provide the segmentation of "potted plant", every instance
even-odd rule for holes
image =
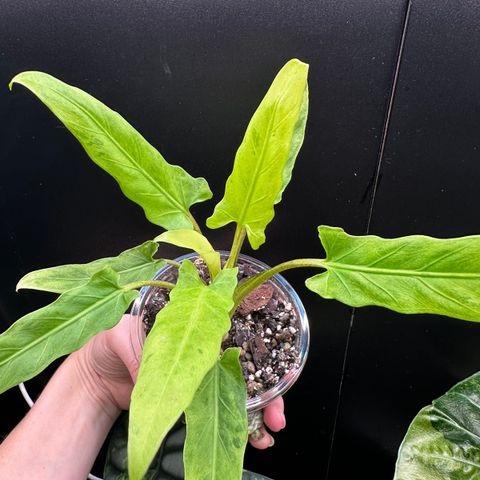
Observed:
[[[128,457],[130,479],[142,479],[167,432],[185,411],[187,428],[184,458],[186,478],[240,479],[247,434],[246,387],[239,357],[243,345],[221,351],[235,310],[276,274],[298,267],[318,268],[320,273],[306,280],[307,287],[325,298],[335,299],[354,307],[378,305],[403,313],[434,313],[472,321],[480,319],[480,298],[478,294],[480,237],[474,236],[452,239],[439,239],[418,235],[387,240],[376,236],[352,236],[335,227],[319,226],[318,233],[327,257],[290,260],[239,279],[239,255],[246,236],[254,250],[265,242],[265,229],[274,216],[274,210],[288,184],[304,135],[308,109],[307,65],[294,58],[281,69],[249,123],[235,159],[233,170],[227,181],[224,196],[206,222],[209,228],[219,228],[231,222],[237,223],[231,249],[223,259],[203,234],[190,209],[193,204],[212,198],[206,179],[192,177],[180,167],[171,164],[119,115],[88,94],[41,72],[23,72],[10,83],[24,85],[49,107],[81,143],[92,160],[115,178],[126,196],[143,208],[147,219],[166,230],[156,238],[119,255],[80,265],[66,265],[32,272],[20,280],[18,287],[51,291],[61,295],[50,305],[24,316],[0,337],[0,393],[37,374],[56,358],[80,348],[91,336],[115,325],[140,294],[138,290],[148,286],[170,292],[168,304],[156,314],[156,321],[146,340],[138,379],[133,393],[130,414]],[[154,258],[159,242],[169,242],[194,251],[204,262],[198,268],[188,258],[178,262]],[[401,471],[416,462],[415,445],[399,461],[398,479],[403,477]],[[175,281],[152,278],[165,264],[175,269]],[[215,422],[205,415],[205,405],[215,405]],[[61,330],[72,334],[55,343],[61,325]],[[462,448],[473,439],[461,436]],[[415,432],[410,431],[409,436],[415,442]]]

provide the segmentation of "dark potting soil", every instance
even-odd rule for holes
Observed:
[[[271,388],[279,382],[280,378],[291,370],[298,367],[299,358],[297,334],[299,325],[296,311],[282,293],[270,283],[266,282],[249,294],[242,302],[233,315],[231,328],[224,338],[222,344],[222,351],[230,347],[240,347],[240,360],[247,388],[247,393],[249,398],[259,395]],[[153,326],[157,313],[169,302],[169,289],[156,288],[145,308],[143,321],[147,335]],[[257,273],[251,266],[238,261],[239,272],[238,277],[239,282]],[[202,279],[208,282],[209,276],[208,271],[202,260],[198,259],[194,261]],[[176,282],[177,270],[172,268],[172,277],[164,280]]]

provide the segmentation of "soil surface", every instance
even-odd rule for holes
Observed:
[[[259,395],[271,388],[279,382],[280,378],[294,368],[298,367],[299,358],[298,345],[298,320],[296,312],[292,305],[272,283],[266,282],[249,294],[242,302],[233,315],[231,328],[224,338],[222,345],[222,351],[230,347],[240,347],[240,360],[247,388],[247,393],[249,398]],[[146,334],[150,331],[155,321],[156,315],[169,302],[169,290],[157,288],[145,308],[144,321]],[[241,258],[238,263],[239,272],[238,277],[239,282],[257,273],[251,266],[243,263]],[[207,268],[201,260],[197,259],[195,263],[201,277],[208,283],[209,277]],[[177,270],[173,268],[170,278],[163,278],[167,281],[176,282]]]

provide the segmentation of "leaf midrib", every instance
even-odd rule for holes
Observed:
[[[477,439],[477,446],[480,442],[480,436],[476,433],[467,429],[464,425],[460,424],[456,419],[452,417],[449,411],[445,409],[435,405],[433,407],[433,411],[436,410],[440,413],[439,418],[454,427],[463,432],[468,436]],[[441,433],[445,436],[444,432],[437,429]]]
[[[407,270],[403,269],[381,268],[333,262],[331,261],[325,261],[324,264],[325,268],[329,269],[351,271],[356,272],[367,273],[377,275],[402,276],[409,277],[419,277],[442,278],[474,279],[480,280],[480,272],[476,273],[462,272],[432,272],[420,270]]]
[[[87,315],[91,311],[96,307],[101,306],[109,301],[113,296],[124,293],[120,290],[116,290],[98,302],[96,302],[89,307],[76,314],[76,315],[66,322],[61,323],[56,327],[43,335],[37,338],[33,342],[29,342],[26,348],[23,348],[19,350],[14,354],[8,357],[4,360],[0,360],[0,366],[3,366],[29,351],[40,343],[46,336],[48,342],[48,338],[56,334],[68,326],[75,322],[78,317]]]
[[[119,275],[121,281],[121,276],[135,271],[140,270],[147,266],[151,265],[151,266],[155,265],[158,263],[166,262],[165,261],[164,259],[160,259],[156,260],[151,259],[150,261],[147,261],[141,264],[136,265],[132,267],[124,269],[125,270],[115,270]]]
[[[177,367],[178,363],[180,359],[183,355],[185,350],[185,346],[187,341],[190,337],[192,332],[197,324],[200,316],[200,312],[201,308],[196,308],[192,313],[190,320],[187,327],[187,330],[183,336],[180,344],[178,348],[174,359],[169,370],[167,377],[163,383],[163,387],[160,393],[156,397],[156,402],[157,408],[161,403],[165,392],[170,385],[169,384],[173,372]],[[200,286],[201,290],[195,302],[199,305],[203,305],[203,297],[209,292],[208,287],[205,289]],[[147,439],[148,435],[143,438]],[[159,411],[158,407],[155,411]]]
[[[121,276],[135,271],[140,270],[150,264],[154,264],[163,262],[163,259],[160,259],[152,261],[143,263],[126,269],[120,270],[115,270],[119,275],[121,281]],[[86,281],[79,286],[85,285],[89,280],[93,274],[103,269],[107,265],[103,265],[98,267],[98,269],[90,269],[84,266],[83,273],[86,275],[81,279]],[[80,276],[75,277],[73,276],[61,276],[57,275],[54,278],[58,280],[61,279],[61,282],[80,282]],[[19,282],[19,289],[31,288],[31,285],[35,285],[35,282],[24,284]],[[36,291],[40,289],[40,286],[35,286]],[[72,265],[72,267],[76,267],[78,265]],[[63,293],[61,292],[52,292],[55,293]],[[104,262],[107,264],[109,262]],[[71,288],[67,289],[70,290]]]
[[[50,86],[50,89],[60,95],[65,100],[76,106],[102,130],[107,137],[117,146],[120,151],[124,153],[126,157],[130,159],[139,173],[153,186],[158,188],[165,196],[185,214],[188,216],[188,208],[186,211],[184,208],[176,199],[150,176],[147,171],[139,167],[138,163],[135,160],[116,140],[90,113],[89,111],[84,109],[84,107],[72,99],[68,98],[60,91]],[[149,145],[151,145],[137,131],[136,133]],[[118,112],[110,109],[113,112],[119,116]],[[131,128],[135,130],[130,124],[124,120]]]
[[[426,453],[421,453],[421,456],[427,458],[443,460],[448,462],[457,463],[463,464],[475,467],[479,469],[480,469],[480,463],[477,463],[466,459],[451,455],[447,456],[445,455]],[[416,456],[419,453],[415,453]]]
[[[269,119],[268,127],[267,128],[267,132],[263,138],[262,150],[260,154],[259,159],[256,163],[254,171],[252,178],[251,186],[247,193],[243,206],[241,213],[238,220],[239,225],[244,226],[245,222],[245,218],[248,207],[250,206],[252,197],[257,185],[259,178],[258,173],[265,160],[265,154],[268,144],[269,144],[268,139],[270,136],[280,100],[284,97],[282,96],[275,101],[274,110],[272,114]],[[251,129],[254,129],[253,125]]]

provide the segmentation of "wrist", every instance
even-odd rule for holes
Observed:
[[[88,361],[88,349],[83,348],[72,354],[61,364],[46,386],[42,393],[26,416],[0,446],[0,478],[5,478],[45,480],[50,479],[66,480],[86,478],[101,447],[119,412],[117,408]]]

